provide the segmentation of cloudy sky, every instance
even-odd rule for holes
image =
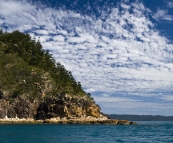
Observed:
[[[0,0],[0,25],[5,31],[10,32],[17,29],[23,32],[28,33],[33,37],[39,37],[44,49],[48,49],[52,53],[56,60],[63,64],[66,68],[72,72],[76,80],[80,81],[86,92],[90,92],[94,98],[97,104],[101,106],[103,112],[109,114],[113,113],[118,114],[128,114],[173,115],[173,26],[173,4],[172,0],[94,0]]]

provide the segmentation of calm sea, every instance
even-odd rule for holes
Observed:
[[[123,125],[63,125],[49,124],[27,125],[0,125],[0,143],[107,143],[124,142],[131,143],[129,142],[144,143],[164,143],[168,142],[173,143],[173,122],[139,122],[138,121],[139,125],[133,125],[129,126]]]

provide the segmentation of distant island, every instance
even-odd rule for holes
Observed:
[[[110,119],[116,119],[123,120],[125,119],[135,121],[173,121],[173,116],[168,116],[154,115],[123,115],[115,114],[111,114],[109,115],[108,115]]]
[[[67,124],[78,123],[101,124],[116,124],[120,125],[127,124],[136,124],[135,122],[131,122],[126,120],[120,120],[108,119],[107,115],[101,112],[101,108],[95,102],[90,93],[86,93],[83,89],[81,83],[76,81],[70,71],[66,70],[64,66],[60,63],[55,61],[52,55],[48,51],[43,49],[40,41],[33,38],[28,34],[22,33],[17,30],[10,33],[4,32],[1,28],[0,33],[0,123],[58,123]]]

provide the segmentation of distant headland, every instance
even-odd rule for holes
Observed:
[[[115,114],[111,114],[110,113],[109,118],[113,119],[117,119],[121,120],[125,119],[135,121],[173,121],[173,116],[168,116],[154,115],[129,115],[123,114],[125,115]]]

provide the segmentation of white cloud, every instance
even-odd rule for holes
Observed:
[[[86,39],[81,37],[69,37],[67,41],[67,42],[72,43],[81,43],[85,42]]]
[[[101,95],[104,97],[109,97],[111,95],[107,94],[105,94],[105,93]]]
[[[173,2],[168,2],[167,6],[170,8],[173,8]]]
[[[105,112],[109,114],[115,113],[116,114],[127,114],[150,115],[148,114],[155,115],[166,115],[164,116],[172,115],[173,113],[172,109],[173,107],[171,102],[166,104],[161,102],[159,103],[150,101],[134,100],[130,98],[118,97],[113,97],[107,96],[109,97],[99,96],[94,96],[94,98],[101,107],[103,112]],[[168,97],[167,96],[167,100],[172,101],[172,96]]]
[[[48,35],[48,33],[49,35],[48,30],[37,30],[34,32],[42,36],[43,35]]]
[[[1,9],[0,11],[0,15],[6,16],[21,13],[19,12],[24,12],[29,11],[34,8],[32,7],[34,6],[32,6],[28,3],[20,2],[22,1],[18,2],[13,0],[1,0],[0,3],[0,9]]]
[[[39,37],[40,42],[43,43],[50,40],[50,36],[46,36],[43,35],[39,36],[37,36],[37,40],[38,38]],[[35,35],[36,34],[30,33],[30,34],[33,38]]]
[[[111,103],[107,103],[103,102],[105,103],[99,103],[99,104],[103,110],[101,111],[110,114],[114,113],[117,114],[129,114],[146,115],[162,115],[169,116],[173,114],[172,107],[173,109],[173,106],[170,104],[165,105],[164,103],[147,102],[117,102],[110,104]]]
[[[128,10],[130,7],[130,6],[123,3],[122,2],[121,7]]]
[[[102,96],[104,97],[98,97],[96,96],[94,97],[97,102],[104,102],[104,103],[108,102],[108,103],[112,102],[116,103],[116,102],[120,103],[121,102],[130,102],[130,103],[134,102],[138,102],[140,101],[130,99],[130,98],[116,97],[106,97]],[[125,108],[126,108],[126,107],[125,106]],[[129,108],[130,108],[130,107],[129,106]]]
[[[164,95],[160,98],[167,101],[171,101],[172,103],[173,99],[173,94],[171,95]]]
[[[153,18],[157,20],[162,20],[160,19],[164,20],[171,21],[173,20],[173,16],[168,14],[169,13],[165,10],[161,10],[159,9],[153,16]]]
[[[65,42],[64,41],[65,37],[64,37],[61,35],[56,35],[58,36],[54,36],[53,39],[55,41]]]

